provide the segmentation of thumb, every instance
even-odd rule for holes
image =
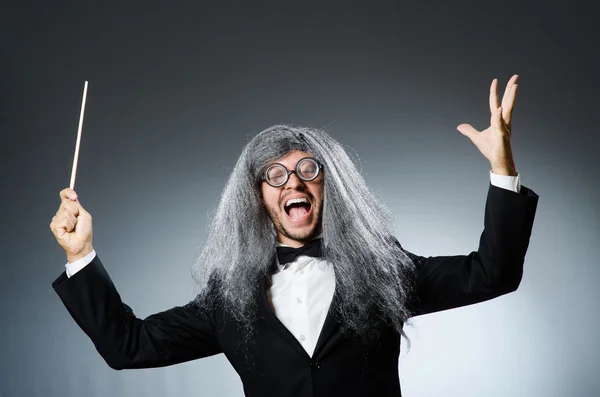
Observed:
[[[90,215],[83,207],[80,202],[78,198],[74,199],[76,200],[71,200],[77,205],[79,212],[79,214],[81,214],[85,216],[89,216]]]
[[[462,134],[466,136],[471,139],[479,132],[469,124],[461,124],[457,126],[457,130]]]

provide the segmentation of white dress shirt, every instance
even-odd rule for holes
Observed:
[[[311,357],[313,353],[331,303],[335,289],[335,277],[333,269],[330,263],[320,259],[304,256],[300,256],[293,261],[283,266],[277,263],[277,271],[271,277],[271,284],[267,292],[267,296],[271,309],[284,326],[293,334]],[[490,171],[490,180],[492,185],[516,192],[520,192],[520,175],[514,177],[498,175]],[[90,254],[72,263],[66,263],[66,276],[71,277],[92,261],[97,254],[93,250]],[[285,246],[279,242],[277,246]]]
[[[316,346],[320,332],[324,324],[335,289],[335,277],[333,269],[330,263],[322,259],[301,255],[293,261],[282,266],[277,259],[277,271],[271,275],[271,282],[267,292],[268,301],[275,315],[300,343],[311,358]],[[277,242],[277,246],[287,246]]]

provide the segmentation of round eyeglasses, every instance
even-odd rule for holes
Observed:
[[[295,173],[300,180],[305,181],[311,181],[317,178],[323,165],[313,158],[309,157],[306,157],[299,160],[296,165],[295,170],[288,171],[286,167],[279,163],[271,164],[265,171],[261,179],[262,180],[267,182],[271,187],[280,187],[286,184],[291,174]]]

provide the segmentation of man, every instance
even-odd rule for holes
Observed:
[[[398,361],[403,326],[410,317],[484,301],[518,289],[539,196],[520,185],[510,146],[511,117],[517,88],[515,75],[509,81],[500,107],[495,79],[490,90],[491,127],[480,132],[463,123],[457,129],[475,143],[492,167],[484,224],[478,251],[462,256],[424,258],[405,251],[393,236],[389,213],[372,193],[340,145],[321,130],[276,125],[260,133],[246,145],[230,177],[209,230],[209,236],[192,274],[201,290],[194,301],[141,320],[122,301],[93,248],[91,218],[70,188],[61,192],[62,203],[50,226],[67,255],[67,270],[52,284],[72,316],[90,338],[109,365],[116,369],[166,366],[223,352],[242,379],[246,396],[400,396]]]

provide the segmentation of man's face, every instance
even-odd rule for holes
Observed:
[[[295,173],[290,175],[286,184],[280,187],[272,187],[265,181],[260,182],[263,201],[277,233],[277,240],[282,243],[294,247],[299,247],[321,233],[321,215],[323,196],[324,177],[322,169],[317,178],[311,181],[302,181]],[[281,164],[288,170],[295,170],[297,162],[301,159],[307,157],[312,157],[308,152],[294,151],[273,162]],[[293,199],[306,199],[304,200],[296,200],[289,202]]]

